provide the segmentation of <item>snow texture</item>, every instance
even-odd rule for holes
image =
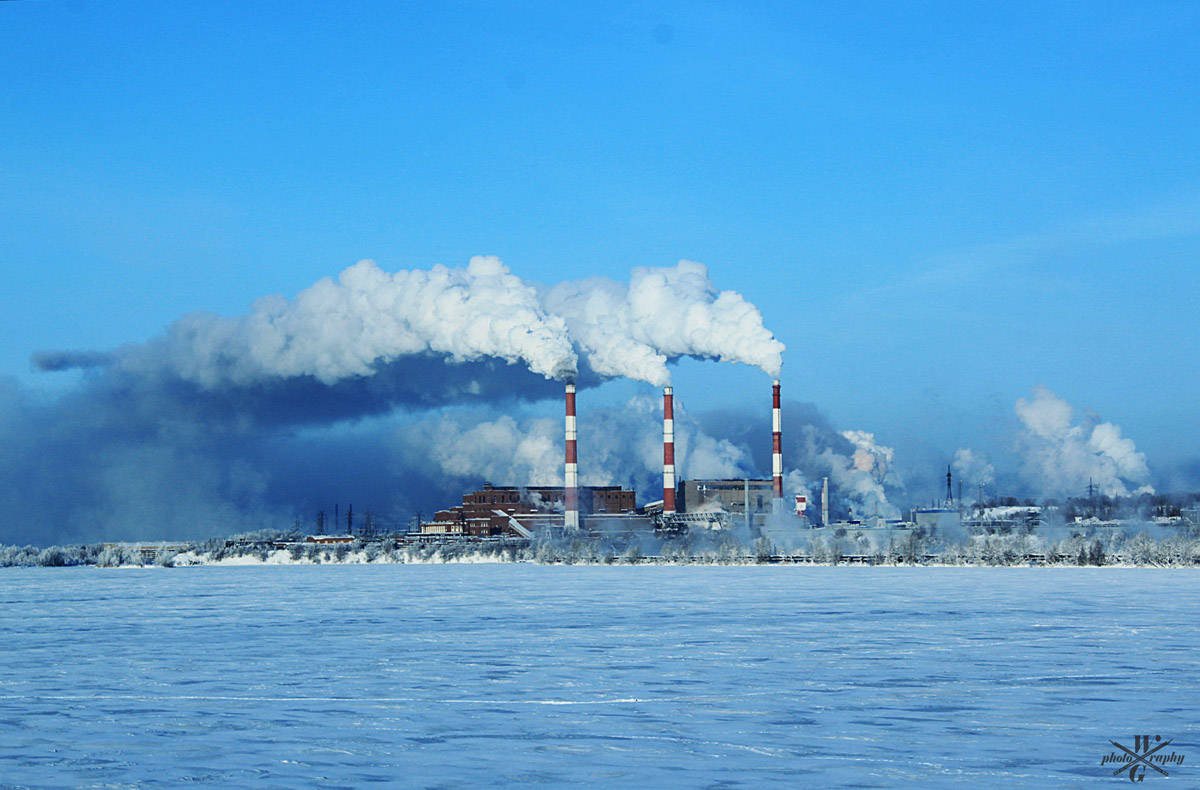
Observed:
[[[1053,569],[554,567],[523,565],[206,567],[183,569],[10,569],[1,578],[7,616],[0,619],[5,671],[0,687],[0,785],[7,787],[467,787],[540,785],[555,787],[915,787],[1082,788],[1116,780],[1100,758],[1136,733],[1160,734],[1189,759],[1168,770],[1186,786],[1194,784],[1200,743],[1194,647],[1200,634],[1200,576],[1187,571]]]

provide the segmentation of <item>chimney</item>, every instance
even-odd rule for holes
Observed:
[[[676,510],[676,490],[674,456],[673,398],[673,388],[668,386],[664,388],[664,421],[663,426],[664,448],[663,481],[663,514],[674,514]]]
[[[564,501],[564,527],[568,530],[575,530],[579,528],[577,445],[576,422],[576,388],[574,383],[567,383],[565,389],[566,406],[565,429],[565,478]]]
[[[828,477],[823,478],[822,493],[822,500],[821,504],[822,510],[822,526],[825,527],[829,526],[829,496]]]
[[[773,383],[772,442],[773,447],[772,454],[772,463],[774,498],[777,502],[783,499],[783,469],[781,445],[781,414],[780,391],[780,382],[777,378]],[[774,507],[777,512],[781,510],[781,506]]]

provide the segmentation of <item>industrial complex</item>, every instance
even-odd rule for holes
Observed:
[[[782,425],[779,379],[772,382],[772,476],[768,479],[677,479],[675,463],[674,394],[672,386],[663,388],[662,497],[638,506],[635,491],[617,486],[580,486],[576,388],[572,382],[565,385],[564,486],[489,484],[463,495],[460,504],[437,511],[430,520],[418,519],[409,532],[394,537],[404,543],[499,542],[597,538],[619,545],[621,538],[678,537],[697,532],[710,537],[736,532],[738,541],[762,538],[778,546],[823,540],[835,543],[848,535],[854,540],[886,544],[918,536],[945,535],[1030,534],[1043,524],[1046,514],[1036,506],[978,507],[969,514],[953,496],[950,468],[946,473],[946,498],[929,507],[910,510],[905,518],[865,517],[831,521],[829,478],[823,479],[817,507],[810,512],[807,493],[795,494],[793,500],[785,503],[783,492]],[[347,536],[310,535],[308,542],[328,543],[355,539]],[[1185,529],[1193,523],[1183,515],[1155,523]],[[1088,528],[1121,527],[1121,523],[1091,520]]]
[[[681,480],[676,478],[674,443],[674,388],[663,388],[663,497],[638,508],[633,491],[617,487],[579,486],[577,431],[576,386],[569,382],[565,388],[564,486],[487,486],[462,496],[462,504],[437,512],[432,520],[421,522],[411,538],[423,542],[451,539],[529,538],[540,533],[569,535],[578,532],[610,535],[615,532],[677,534],[696,529],[721,529],[742,525],[752,529],[764,527],[770,515],[784,511],[780,394],[780,381],[772,382],[772,479]],[[795,513],[804,519],[804,496],[799,496]]]

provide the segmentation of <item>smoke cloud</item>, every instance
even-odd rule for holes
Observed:
[[[563,486],[563,440],[561,419],[531,418],[520,421],[506,415],[487,420],[472,412],[432,417],[402,427],[397,434],[397,451],[414,462],[432,463],[441,475],[453,478],[462,491],[485,480],[504,485]],[[658,499],[662,485],[661,402],[648,396],[635,396],[620,408],[597,408],[582,410],[579,422],[580,484],[597,486],[620,485],[637,491],[644,499]],[[719,479],[752,476],[756,474],[747,452],[729,440],[711,435],[677,401],[675,411],[677,468],[682,476]]]
[[[688,356],[756,366],[775,378],[780,374],[783,345],[764,327],[761,312],[735,291],[717,291],[704,264],[683,260],[673,267],[634,269],[628,286],[600,278],[560,284],[547,292],[544,301],[547,310],[566,319],[572,338],[582,347],[592,371],[604,377],[626,377],[662,387],[670,383],[668,361]]]
[[[968,448],[961,448],[956,451],[952,464],[952,468],[958,479],[970,487],[991,486],[995,481],[995,469],[982,453]]]
[[[1131,493],[1153,493],[1155,489],[1149,485],[1150,473],[1144,454],[1137,451],[1133,441],[1122,437],[1120,428],[1088,412],[1080,422],[1075,423],[1075,413],[1071,405],[1044,386],[1034,387],[1031,400],[1019,399],[1014,409],[1023,426],[1017,445],[1021,460],[1020,472],[1028,484],[1043,494],[1077,496],[1085,492],[1091,482],[1106,496],[1126,496]]]
[[[64,543],[102,539],[193,538],[290,525],[297,516],[310,529],[315,511],[340,501],[399,525],[411,511],[455,502],[468,478],[551,484],[561,479],[561,420],[497,417],[515,402],[562,398],[562,378],[590,387],[620,372],[602,353],[609,347],[570,333],[571,305],[550,309],[547,289],[523,281],[494,257],[475,257],[464,267],[390,273],[365,260],[289,299],[276,295],[257,301],[244,316],[227,317],[202,312],[181,317],[157,338],[107,351],[44,351],[31,360],[41,370],[87,369],[76,387],[51,399],[0,377],[0,513],[0,542]],[[629,287],[601,280],[595,288],[573,286],[598,300],[585,326],[603,325],[604,295],[616,292],[616,335],[650,350],[655,366],[689,354],[778,368],[779,345],[762,326],[760,312],[734,292],[717,293],[699,263],[634,271]],[[580,427],[588,452],[582,467],[583,483],[633,485],[640,491],[654,491],[661,461],[658,405],[648,398]],[[739,448],[681,424],[676,451],[697,475],[734,476],[749,473]],[[491,415],[444,414],[397,428],[418,413],[469,406]]]
[[[87,369],[108,366],[113,360],[111,353],[92,351],[78,351],[62,350],[37,352],[31,356],[31,364],[34,369],[44,371],[61,371],[73,369]]]
[[[363,260],[342,272],[337,281],[326,277],[290,301],[277,295],[259,300],[248,315],[230,318],[199,312],[180,319],[169,328],[165,337],[142,346],[131,346],[114,356],[114,363],[128,373],[148,375],[165,369],[180,380],[210,390],[228,386],[243,387],[279,379],[312,378],[328,387],[348,378],[372,376],[380,367],[404,357],[432,355],[456,364],[492,358],[512,364],[523,363],[531,371],[552,380],[575,376],[577,362],[562,318],[547,315],[540,307],[535,289],[517,278],[496,257],[476,256],[464,270],[437,266],[429,271],[384,272],[373,261]],[[34,362],[46,369],[60,369],[68,364],[94,364],[102,359],[88,355],[44,353],[36,356]]]
[[[784,491],[789,497],[799,493],[807,493],[811,507],[818,504],[822,477],[830,478],[831,499],[830,518],[843,519],[850,516],[896,518],[901,511],[891,500],[905,493],[903,478],[894,466],[894,450],[877,442],[873,434],[862,431],[838,431],[814,405],[785,400],[783,404],[783,458],[785,466]],[[745,411],[722,410],[703,414],[701,422],[707,432],[746,449],[756,470],[770,470],[770,415],[767,409]]]

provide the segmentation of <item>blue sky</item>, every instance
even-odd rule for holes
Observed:
[[[0,247],[6,308],[0,315],[0,371],[34,388],[69,388],[75,375],[31,373],[29,354],[47,348],[108,348],[153,337],[178,316],[200,309],[236,315],[266,293],[290,295],[366,257],[389,270],[465,263],[473,254],[496,254],[523,278],[549,283],[596,274],[625,279],[631,267],[701,260],[721,287],[739,290],[762,309],[767,324],[785,344],[786,395],[814,403],[840,427],[871,430],[885,443],[943,454],[963,445],[1004,449],[1014,402],[1038,383],[1120,425],[1156,467],[1197,458],[1200,308],[1193,264],[1200,249],[1200,60],[1196,56],[1200,8],[1191,3],[817,4],[612,3],[584,10],[565,3],[165,3],[23,0],[0,3]],[[676,375],[677,387],[693,407],[724,406],[762,396],[761,373],[687,362]]]

